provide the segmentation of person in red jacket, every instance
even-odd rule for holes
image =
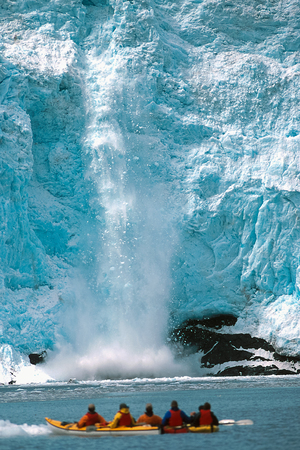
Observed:
[[[186,413],[178,408],[178,404],[175,400],[171,402],[171,410],[167,411],[162,421],[163,428],[165,433],[174,432],[188,432],[184,425],[192,422],[193,418],[186,415]]]
[[[138,424],[142,424],[140,423],[147,424],[154,426],[159,426],[162,422],[162,418],[159,416],[154,414],[153,411],[153,407],[151,403],[148,403],[146,404],[145,413],[138,418],[137,423]]]
[[[107,425],[108,423],[102,416],[95,411],[95,405],[93,404],[89,404],[88,408],[88,412],[81,418],[77,424],[77,427],[80,428],[87,427],[92,425],[99,424]]]
[[[205,425],[214,425],[218,426],[219,423],[217,418],[211,410],[211,406],[207,401],[203,406],[199,406],[199,413],[197,413],[194,417],[192,424],[192,426],[197,427]]]

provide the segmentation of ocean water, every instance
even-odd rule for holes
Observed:
[[[273,377],[201,378],[141,379],[77,383],[75,379],[72,383],[56,383],[44,385],[0,386],[0,449],[41,449],[45,450],[68,449],[108,449],[112,450],[121,448],[130,449],[186,449],[203,447],[208,448],[240,450],[257,449],[298,449],[300,440],[300,376],[275,376]],[[95,402],[98,411],[107,420],[111,420],[118,409],[120,402],[126,402],[135,418],[144,412],[145,403],[152,402],[156,414],[162,415],[169,409],[170,401],[177,399],[181,408],[187,413],[197,410],[199,404],[208,401],[212,404],[212,409],[219,419],[251,419],[254,423],[250,426],[220,426],[220,433],[201,435],[188,434],[180,435],[139,436],[90,438],[69,436],[57,436],[51,433],[45,424],[44,417],[67,421],[77,421],[86,411],[88,403]]]

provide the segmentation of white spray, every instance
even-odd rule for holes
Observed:
[[[113,48],[99,54],[98,46],[103,38],[103,30],[100,26],[88,37],[86,45],[87,62],[86,83],[87,107],[87,130],[84,148],[91,161],[88,175],[94,187],[94,194],[91,198],[91,207],[94,212],[98,239],[91,244],[95,253],[97,278],[87,288],[77,289],[77,303],[72,321],[76,328],[77,344],[71,338],[69,344],[63,343],[59,353],[49,365],[54,378],[76,377],[82,379],[124,378],[128,377],[184,375],[187,370],[175,361],[166,341],[171,277],[170,272],[170,260],[176,240],[171,190],[160,173],[164,168],[163,146],[151,125],[141,121],[144,106],[142,97],[137,94],[139,85],[148,85],[145,71],[132,80],[121,75],[126,70],[127,58],[112,56]]]

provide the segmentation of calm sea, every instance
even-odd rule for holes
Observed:
[[[114,450],[121,449],[166,449],[179,450],[200,448],[213,449],[249,450],[278,449],[300,449],[300,376],[268,377],[204,378],[143,379],[76,383],[59,383],[24,386],[0,386],[0,449],[41,449],[46,450],[67,449],[88,449]],[[126,402],[135,418],[142,414],[146,403],[152,402],[155,414],[164,415],[172,400],[177,400],[181,409],[188,414],[192,411],[196,411],[199,405],[206,401],[211,403],[212,409],[219,419],[251,419],[255,423],[250,426],[221,426],[219,433],[203,435],[188,434],[174,435],[92,438],[53,435],[48,429],[44,420],[44,416],[63,421],[76,421],[86,412],[88,403],[96,403],[97,411],[107,420],[111,420],[118,409],[119,403]]]

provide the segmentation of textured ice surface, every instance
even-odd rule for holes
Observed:
[[[0,0],[0,217],[0,333],[2,345],[21,355],[47,350],[54,351],[71,346],[70,355],[84,355],[90,342],[90,333],[99,346],[122,342],[123,348],[167,352],[163,345],[167,328],[188,318],[200,318],[228,312],[240,317],[234,330],[246,330],[267,339],[282,353],[299,354],[300,343],[299,306],[299,223],[300,185],[299,170],[300,6],[297,0],[229,2],[225,0],[69,0]],[[102,372],[99,367],[90,371],[91,377]],[[145,373],[151,371],[145,362]]]

